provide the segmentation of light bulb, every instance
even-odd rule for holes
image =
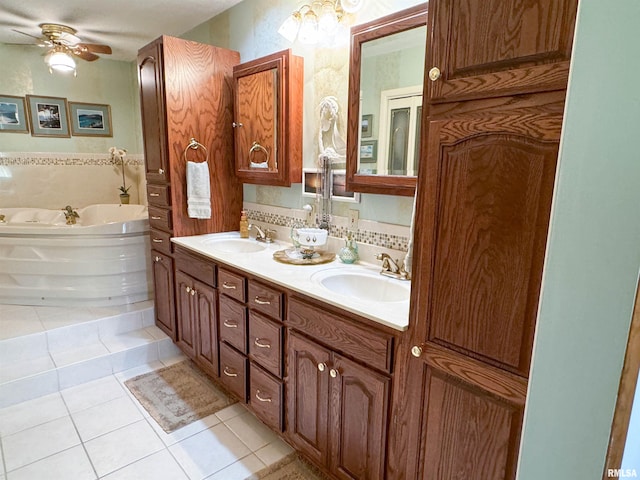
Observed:
[[[303,43],[308,44],[313,44],[317,43],[318,39],[318,22],[317,18],[315,14],[312,10],[308,10],[304,15],[298,36],[299,40]]]

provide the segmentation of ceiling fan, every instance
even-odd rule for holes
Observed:
[[[13,29],[18,33],[34,38],[37,42],[35,44],[41,47],[50,48],[45,57],[45,62],[50,67],[50,71],[54,70],[63,71],[73,71],[74,75],[76,73],[74,57],[78,57],[87,61],[94,61],[100,58],[97,54],[111,54],[112,50],[110,46],[102,44],[85,43],[76,35],[77,31],[70,27],[64,25],[51,23],[43,23],[39,25],[42,32],[42,36],[38,37]]]

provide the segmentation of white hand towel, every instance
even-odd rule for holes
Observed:
[[[203,219],[207,219],[211,218],[210,183],[209,171],[207,162],[202,162],[198,163],[188,161],[186,174],[187,188],[187,193],[188,215],[190,218]]]

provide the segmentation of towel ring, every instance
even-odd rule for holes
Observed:
[[[187,154],[187,153],[190,149],[197,150],[198,148],[202,148],[204,150],[205,154],[205,162],[208,162],[209,157],[209,153],[206,147],[197,141],[196,142],[195,138],[191,138],[189,143],[185,149],[183,154],[185,161],[188,161]]]
[[[251,159],[252,154],[253,154],[258,151],[262,151],[266,156],[266,160],[262,163],[267,163],[268,165],[269,159],[269,151],[263,146],[258,143],[258,142],[254,141],[249,151],[249,160],[253,163]]]

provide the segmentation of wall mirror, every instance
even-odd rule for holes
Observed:
[[[351,39],[347,141],[347,188],[352,191],[401,195],[413,195],[415,190],[419,156],[426,39],[427,4],[425,3],[352,28]]]

